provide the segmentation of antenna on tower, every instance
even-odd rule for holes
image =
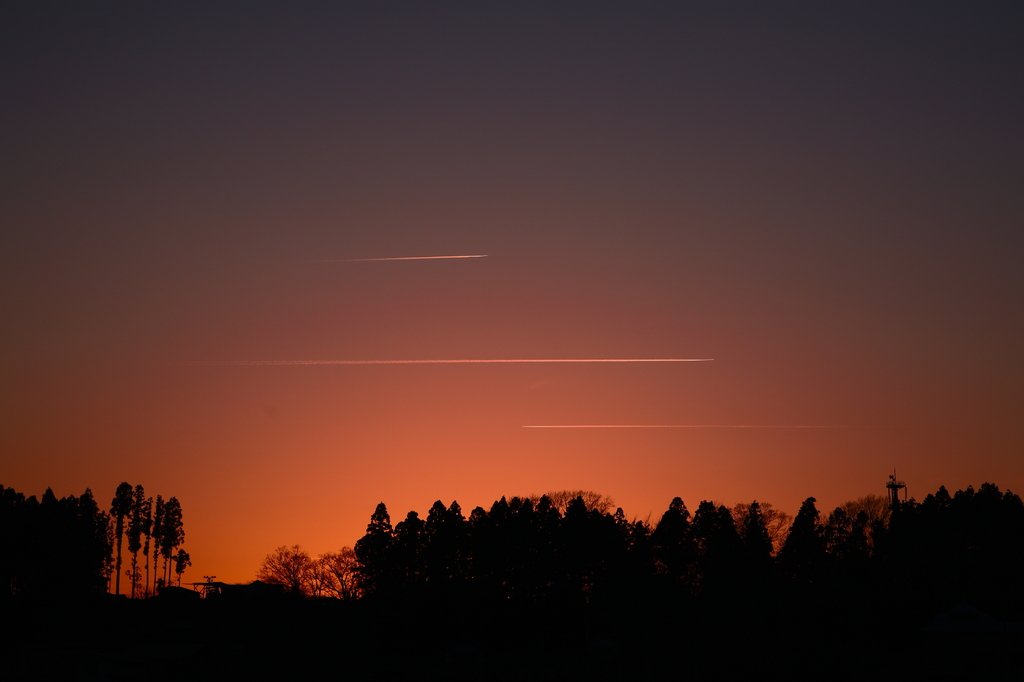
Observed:
[[[900,505],[899,495],[899,491],[906,488],[906,484],[902,481],[896,479],[896,471],[894,467],[893,473],[889,477],[889,481],[886,485],[888,492],[888,496],[891,509],[895,510]],[[906,497],[906,493],[904,493],[904,497]]]

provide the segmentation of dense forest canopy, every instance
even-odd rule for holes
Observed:
[[[503,498],[465,514],[458,503],[435,502],[424,519],[414,510],[395,524],[383,501],[372,513],[365,535],[350,547],[311,558],[300,546],[282,547],[269,555],[257,575],[264,582],[279,584],[298,597],[384,600],[433,597],[538,604],[678,599],[755,599],[768,593],[889,593],[931,610],[966,600],[997,609],[1024,610],[1024,593],[1017,573],[1024,562],[1024,505],[1016,494],[987,483],[950,493],[943,487],[923,500],[890,504],[874,495],[858,499],[823,515],[809,496],[792,519],[759,500],[728,507],[703,500],[692,510],[677,496],[655,522],[628,518],[620,507],[611,512],[608,496],[578,493],[560,505],[549,496]],[[0,485],[0,597],[116,593],[143,598],[174,582],[192,562],[181,546],[184,539],[181,506],[176,498],[148,497],[142,487],[121,483],[108,511],[103,511],[90,492],[58,499],[49,488],[38,500]]]
[[[121,575],[125,576],[130,586],[130,597],[153,595],[159,587],[172,584],[172,572],[179,582],[182,574],[191,563],[191,558],[181,546],[185,537],[181,505],[177,498],[147,497],[143,486],[122,482],[118,487],[108,512],[102,510],[89,488],[80,497],[70,496],[58,499],[48,487],[40,499],[0,486],[0,599],[20,595],[70,596],[102,593],[109,590],[121,595]],[[125,549],[129,563],[125,568]]]
[[[1024,506],[1017,495],[986,482],[977,491],[971,486],[952,495],[943,487],[921,501],[892,502],[870,495],[821,513],[813,496],[805,499],[794,519],[757,500],[728,507],[702,500],[693,511],[677,496],[656,522],[628,518],[621,507],[612,512],[601,504],[607,496],[577,494],[561,507],[548,495],[498,499],[487,509],[478,506],[465,515],[458,503],[435,502],[424,519],[414,510],[395,524],[383,501],[372,513],[365,535],[350,549],[320,557],[311,559],[299,546],[280,548],[265,559],[259,579],[286,586],[293,594],[308,596],[365,597],[386,601],[442,597],[446,600],[494,601],[536,604],[693,600],[759,600],[769,595],[831,595],[850,600],[854,595],[889,596],[930,611],[967,600],[996,609],[1024,609],[1024,592],[1013,573],[1024,561]]]
[[[991,484],[889,505],[872,495],[821,513],[810,496],[792,519],[758,500],[729,507],[705,500],[690,508],[677,496],[656,520],[629,518],[621,508],[602,508],[607,496],[571,497],[562,511],[549,496],[504,498],[465,513],[457,502],[433,504],[424,518],[412,510],[395,524],[384,502],[372,512],[365,535],[355,544],[314,558],[297,545],[277,548],[263,563],[257,578],[282,587],[236,586],[207,601],[185,588],[160,589],[158,599],[116,599],[116,566],[126,580],[121,594],[144,598],[182,569],[180,505],[126,483],[120,486],[108,512],[101,509],[90,492],[59,499],[49,489],[37,500],[0,485],[0,594],[9,640],[20,642],[13,669],[26,673],[51,654],[47,642],[79,647],[83,635],[74,618],[51,618],[60,611],[36,608],[39,597],[70,604],[83,595],[106,596],[106,607],[93,610],[111,628],[116,623],[146,624],[129,638],[146,647],[151,630],[175,622],[206,629],[208,640],[200,652],[179,658],[216,680],[239,665],[238,652],[246,652],[249,675],[259,677],[270,651],[282,670],[294,668],[295,660],[334,661],[335,641],[349,640],[348,655],[373,679],[387,660],[402,666],[404,680],[427,664],[449,673],[462,670],[438,657],[437,651],[467,650],[466,641],[505,658],[473,658],[469,669],[499,671],[523,651],[544,652],[517,664],[526,669],[543,659],[551,670],[632,673],[638,659],[665,678],[685,668],[699,677],[717,674],[724,665],[762,659],[781,669],[826,669],[841,660],[864,661],[865,631],[885,642],[900,642],[930,666],[937,644],[912,638],[943,612],[990,614],[989,625],[1024,620],[1024,591],[1019,578],[1024,556],[1024,505],[1018,496]],[[1013,643],[985,652],[985,669],[1013,670]],[[800,632],[801,646],[782,648],[760,628],[767,622],[777,632]],[[747,653],[731,662],[710,654],[721,637]],[[398,624],[417,635],[395,639],[379,636]],[[331,641],[307,660],[309,641]],[[978,658],[971,651],[958,654],[965,670]],[[150,662],[170,675],[171,666],[162,659]],[[105,634],[89,633],[96,652]]]

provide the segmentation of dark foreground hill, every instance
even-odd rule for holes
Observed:
[[[887,670],[898,670],[901,679],[1016,679],[1024,669],[1024,629],[962,605],[938,619],[909,605],[858,595],[796,595],[779,593],[753,603],[699,598],[678,601],[560,604],[468,603],[441,597],[391,603],[370,599],[351,602],[286,598],[231,603],[227,600],[109,599],[54,603],[18,600],[6,605],[3,618],[3,678],[11,680],[285,680],[305,678],[348,680],[664,680],[725,678],[741,674],[783,674],[794,678],[867,679]]]

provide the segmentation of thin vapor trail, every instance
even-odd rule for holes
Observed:
[[[720,425],[685,424],[584,424],[582,425],[525,425],[521,428],[542,429],[583,429],[606,428],[671,428],[694,429],[822,429],[845,428],[857,428],[853,427],[824,425],[738,425],[734,424]]]
[[[368,258],[332,259],[318,260],[313,262],[359,262],[382,261],[428,260],[443,259],[456,259],[479,258],[489,257],[487,254],[473,254],[469,255],[449,255],[427,256],[390,257]]]
[[[497,364],[520,363],[656,363],[679,362],[711,362],[712,358],[593,358],[589,359],[433,359],[411,360],[241,360],[213,361],[182,361],[176,364],[191,366],[280,366],[303,365],[396,365],[419,364]]]

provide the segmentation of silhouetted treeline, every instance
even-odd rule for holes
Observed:
[[[57,499],[49,487],[39,500],[34,495],[28,498],[12,489],[0,485],[0,599],[16,594],[33,595],[67,595],[105,591],[111,566],[112,545],[109,533],[109,516],[99,508],[89,488],[79,497],[71,496]]]
[[[1021,498],[1009,491],[1003,492],[994,484],[984,483],[976,492],[971,486],[951,496],[943,486],[934,494],[929,494],[921,503],[901,504],[894,511],[887,526],[877,534],[874,570],[896,591],[913,596],[923,607],[932,604],[955,604],[964,600],[982,608],[991,615],[1024,619],[1024,510]]]
[[[705,600],[749,606],[784,596],[799,600],[828,595],[841,601],[883,594],[930,611],[966,600],[994,609],[999,604],[1024,605],[1019,571],[1024,562],[1024,506],[1018,496],[987,483],[977,491],[969,487],[951,496],[942,488],[922,502],[903,502],[885,516],[871,505],[846,504],[826,516],[819,513],[814,497],[804,501],[777,553],[761,506],[756,502],[730,509],[703,500],[692,514],[680,498],[675,498],[656,524],[627,520],[621,507],[613,513],[588,508],[581,497],[571,500],[562,514],[548,497],[500,499],[487,510],[477,506],[466,517],[457,503],[435,502],[424,521],[414,510],[394,526],[384,502],[376,507],[364,536],[355,546],[363,592],[377,599],[435,597],[538,604],[647,603]]]
[[[643,521],[629,521],[620,507],[613,513],[589,508],[581,496],[568,502],[563,515],[546,494],[535,503],[530,498],[499,499],[487,510],[477,506],[466,519],[456,501],[447,507],[438,500],[423,521],[414,510],[394,527],[383,502],[377,506],[364,537],[355,544],[365,591],[378,597],[438,594],[527,603],[583,603],[606,599],[639,599],[657,592],[672,596],[695,595],[760,585],[773,578],[778,568],[772,554],[772,541],[758,503],[750,504],[738,527],[729,508],[702,501],[693,516],[679,497],[674,499],[655,527]]]
[[[51,597],[102,594],[113,581],[115,593],[120,593],[120,579],[126,538],[130,567],[124,572],[132,587],[132,597],[150,594],[150,558],[153,558],[152,587],[170,583],[172,570],[179,576],[190,563],[190,556],[179,548],[184,538],[181,507],[176,498],[167,499],[146,497],[143,487],[121,483],[117,490],[109,513],[101,510],[89,488],[79,497],[71,496],[58,499],[48,487],[40,500],[0,485],[0,600],[18,595]]]
[[[150,595],[150,555],[153,559],[152,566],[153,590],[172,583],[172,569],[179,578],[187,566],[191,566],[191,556],[179,547],[184,539],[181,505],[174,496],[165,502],[161,496],[147,497],[142,485],[133,486],[123,481],[117,488],[111,504],[112,531],[116,543],[114,575],[114,594],[120,594],[120,578],[122,574],[123,542],[126,537],[131,560],[130,568],[123,573],[130,579],[132,597]],[[141,568],[139,556],[140,549],[143,555]]]
[[[1018,497],[988,484],[949,495],[943,488],[920,503],[911,500],[886,515],[873,498],[847,504],[824,516],[808,497],[781,541],[767,505],[753,503],[727,508],[703,501],[692,511],[677,497],[654,524],[572,499],[562,511],[545,499],[511,498],[464,514],[457,504],[435,503],[423,520],[414,512],[395,525],[380,504],[355,552],[345,549],[313,559],[296,547],[282,547],[265,561],[260,577],[291,587],[293,599],[272,590],[239,590],[234,597],[201,599],[191,590],[166,590],[159,599],[103,599],[84,610],[70,600],[39,609],[36,601],[12,599],[0,607],[0,639],[6,646],[2,679],[279,679],[320,675],[369,680],[634,680],[731,679],[753,674],[802,679],[864,679],[897,665],[901,679],[1012,679],[1020,674],[1020,623],[1024,618],[1020,573],[1024,552],[1024,507]],[[59,505],[71,527],[79,523],[83,497],[32,502],[2,487],[3,579],[13,580],[10,551],[12,507],[30,516],[46,505]],[[984,611],[988,632],[938,632],[925,626],[965,600]],[[109,523],[107,562],[113,554],[115,523]],[[55,551],[46,556],[52,563],[71,558]],[[960,606],[945,622],[972,612]],[[54,569],[48,579],[62,581],[66,575]],[[303,600],[300,594],[341,597]],[[58,537],[48,530],[35,537]]]

